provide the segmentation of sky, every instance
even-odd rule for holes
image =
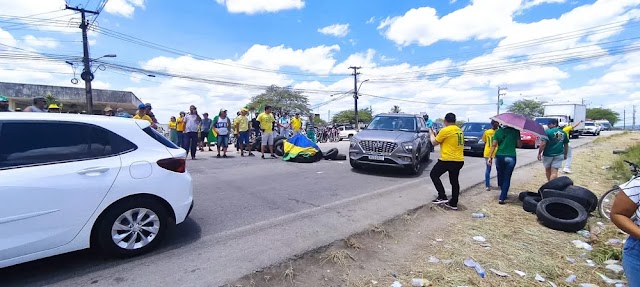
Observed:
[[[534,99],[551,103],[584,103],[591,107],[611,108],[631,120],[632,105],[640,104],[640,25],[640,0],[437,0],[388,1],[378,0],[213,0],[187,1],[121,0],[0,0],[0,56],[0,81],[83,87],[82,79],[76,86],[70,82],[75,73],[64,57],[82,57],[82,47],[78,13],[64,9],[65,5],[102,11],[93,23],[89,36],[91,58],[114,53],[118,57],[101,59],[111,64],[95,72],[94,88],[132,91],[143,101],[151,103],[159,120],[164,121],[193,104],[201,111],[216,115],[221,108],[237,111],[268,86],[275,85],[298,90],[309,97],[312,108],[324,119],[337,112],[353,108],[354,79],[349,66],[360,66],[358,107],[371,107],[375,113],[388,112],[395,104],[408,113],[426,112],[433,118],[439,118],[449,111],[457,114],[459,120],[484,121],[496,114],[498,87],[505,87],[501,112],[518,99]]]

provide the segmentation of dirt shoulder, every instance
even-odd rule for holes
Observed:
[[[536,220],[536,215],[524,212],[517,193],[527,190],[536,191],[545,180],[543,167],[539,162],[515,170],[507,205],[497,204],[498,190],[485,191],[481,184],[465,191],[460,199],[461,211],[447,211],[429,204],[383,224],[375,226],[368,230],[278,265],[250,274],[227,286],[391,286],[396,280],[404,286],[411,286],[411,278],[423,278],[431,281],[433,286],[550,286],[549,281],[558,286],[576,286],[580,283],[590,283],[600,287],[606,285],[598,273],[614,279],[620,279],[623,274],[617,274],[605,268],[605,260],[619,259],[622,247],[618,244],[609,244],[609,239],[623,240],[625,236],[608,222],[593,215],[588,226],[596,229],[588,239],[578,234],[555,231],[542,226]],[[637,143],[640,138],[638,133],[627,133],[597,140],[573,151],[573,172],[570,176],[576,184],[590,189],[598,195],[608,190],[616,183],[607,168],[617,158],[611,151],[624,149]],[[482,279],[473,268],[466,267],[463,262],[468,257],[482,264],[487,273]],[[574,247],[573,240],[582,240],[591,243],[594,248],[591,252]],[[486,218],[476,219],[471,216],[474,211],[486,214]],[[564,280],[571,275],[576,275],[576,282],[569,284]],[[491,269],[504,272],[509,277],[502,277],[492,273]],[[538,274],[547,281],[542,283],[533,279]],[[473,240],[474,236],[482,236],[487,241],[481,242]],[[525,276],[519,276],[514,270],[525,272]]]

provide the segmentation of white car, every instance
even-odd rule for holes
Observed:
[[[122,257],[135,256],[149,251],[156,247],[174,224],[184,222],[193,207],[192,178],[186,170],[186,151],[176,146],[149,126],[147,121],[104,116],[42,113],[10,113],[0,113],[0,221],[0,268],[81,249],[96,248],[107,254]]]
[[[357,132],[353,127],[347,126],[340,126],[339,128],[338,126],[340,140],[347,139],[349,139],[354,136]]]
[[[583,134],[588,134],[596,136],[600,135],[602,128],[600,124],[593,122],[585,122],[584,125],[585,127],[583,131]]]

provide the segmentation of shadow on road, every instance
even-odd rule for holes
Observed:
[[[55,256],[0,269],[0,286],[25,286],[40,285],[38,286],[53,284],[71,278],[115,267],[115,266],[127,263],[151,258],[160,254],[177,249],[195,242],[201,237],[201,228],[192,218],[188,218],[183,223],[176,226],[157,250],[153,251],[149,254],[127,259],[108,258],[95,251],[88,249]]]
[[[406,170],[391,167],[363,166],[362,169],[351,169],[353,172],[364,175],[380,176],[384,177],[405,178],[417,178],[422,176],[426,170],[430,170],[434,159],[430,159],[430,160],[423,162],[418,173],[414,175],[408,174]]]

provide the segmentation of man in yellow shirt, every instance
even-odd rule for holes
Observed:
[[[296,113],[294,118],[291,121],[291,125],[293,130],[293,134],[296,135],[300,134],[302,126],[302,121],[299,113]]]
[[[272,158],[277,158],[274,153],[273,140],[274,142],[273,130],[273,126],[275,119],[271,111],[271,106],[265,106],[265,111],[258,116],[257,120],[260,124],[260,128],[262,135],[261,140],[261,148],[262,158],[264,159],[265,146],[269,146],[270,153]]]
[[[445,127],[436,135],[432,128],[430,131],[430,140],[434,146],[440,145],[441,156],[430,172],[430,176],[438,193],[438,197],[431,202],[435,204],[444,204],[445,207],[453,210],[457,210],[458,200],[460,189],[459,178],[459,174],[464,164],[464,135],[462,131],[456,124],[456,115],[448,112],[444,118],[444,123]],[[449,178],[452,189],[451,199],[448,201],[444,187],[440,178],[445,172],[449,172]]]
[[[157,127],[156,125],[151,118],[146,113],[146,107],[144,104],[140,104],[138,107],[138,111],[134,117],[133,118],[133,119],[137,119],[146,120],[150,122],[152,128],[156,129]]]
[[[249,136],[250,130],[249,120],[247,117],[248,109],[242,107],[241,113],[234,121],[234,130],[238,131],[238,135],[237,142],[241,151],[241,156],[245,157],[244,154],[245,146],[249,146]],[[254,156],[254,155],[249,147],[249,156]]]
[[[497,150],[497,145],[492,155],[491,150],[493,142],[493,138],[496,131],[500,126],[498,122],[492,119],[491,123],[492,127],[484,132],[482,139],[483,142],[485,142],[484,153],[484,157],[487,164],[485,174],[485,187],[488,192],[491,188],[490,181],[491,175],[492,163],[491,159],[495,157],[495,150]],[[500,186],[501,180],[501,174],[497,172],[498,178],[498,186]]]
[[[569,174],[573,172],[571,172],[572,152],[571,144],[569,141],[569,147],[568,151],[567,158],[565,161],[563,172],[564,173]],[[571,131],[581,123],[583,122],[581,121],[580,121],[574,125],[569,125],[565,123],[564,122],[559,125],[563,126],[564,125],[565,126],[561,129],[568,135],[570,139]]]
[[[178,117],[176,121],[176,126],[177,136],[178,146],[183,147],[184,147],[184,138],[185,122],[184,120],[185,116],[185,112],[180,112]]]

